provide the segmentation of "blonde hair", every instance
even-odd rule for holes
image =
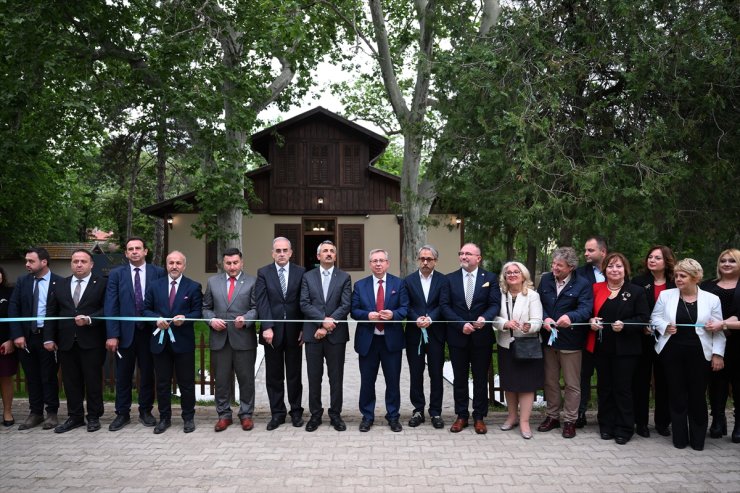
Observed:
[[[675,266],[674,273],[679,271],[683,272],[687,274],[697,283],[701,281],[703,277],[703,269],[700,263],[694,259],[690,258],[685,258],[678,261]]]
[[[527,290],[534,287],[529,270],[527,269],[525,265],[517,261],[508,261],[503,266],[499,278],[499,285],[503,294],[507,294],[509,290],[506,281],[505,273],[507,268],[511,266],[516,266],[521,272],[524,279],[522,290],[522,294],[527,294]]]
[[[720,267],[720,260],[723,256],[728,255],[734,258],[737,264],[740,264],[740,250],[734,248],[730,248],[723,251],[719,255],[717,260],[716,275],[717,275],[716,279],[721,281],[722,277]]]

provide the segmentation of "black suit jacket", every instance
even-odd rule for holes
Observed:
[[[631,281],[631,283],[642,287],[646,292],[647,301],[650,312],[652,312],[656,302],[655,293],[655,281],[653,275],[649,272],[635,277]],[[666,289],[671,289],[675,287],[674,281],[666,280]]]
[[[29,317],[33,316],[33,301],[34,275],[28,274],[18,278],[14,289],[10,299],[10,304],[8,314],[8,318],[25,317]],[[10,323],[10,339],[14,339],[21,337],[29,338],[32,327],[36,325],[36,321],[28,321],[24,322],[14,322]],[[64,278],[52,272],[50,278],[47,296],[47,303],[57,286]]]
[[[595,276],[595,274],[593,270],[593,266],[590,264],[585,264],[575,269],[576,274],[580,277],[583,277],[587,279],[589,283],[593,285],[597,282]]]
[[[71,349],[76,339],[80,348],[84,349],[105,348],[106,332],[105,322],[94,318],[103,316],[106,287],[106,279],[92,275],[76,308],[72,296],[72,285],[75,279],[73,275],[59,282],[53,295],[49,297],[47,304],[47,315],[62,317],[75,317],[79,315],[85,315],[93,318],[91,325],[77,326],[73,319],[51,321],[44,325],[44,342],[55,341],[60,351],[67,351]]]
[[[152,283],[147,283],[144,306],[143,316],[170,319],[177,315],[183,315],[187,318],[192,319],[202,318],[202,292],[200,284],[186,277],[182,277],[178,288],[173,307],[169,307],[170,276],[166,276],[156,280]],[[163,335],[163,344],[159,344],[159,333],[151,338],[150,343],[151,352],[155,354],[162,353],[167,343],[171,345],[173,352],[180,354],[195,351],[194,321],[187,321],[178,327],[173,323],[170,327],[175,337],[175,343],[171,342],[168,334]],[[156,324],[152,323],[152,333],[156,328]]]
[[[486,345],[492,346],[495,341],[492,323],[486,323],[481,329],[467,335],[462,332],[466,321],[474,321],[481,316],[491,322],[500,312],[501,294],[497,277],[494,273],[486,271],[479,267],[475,281],[475,285],[472,303],[469,310],[465,298],[462,268],[447,275],[449,283],[449,301],[443,304],[443,312],[445,319],[453,323],[447,323],[447,342],[450,347],[465,348],[471,342],[478,346]]]
[[[615,354],[619,356],[638,355],[642,353],[642,342],[641,337],[645,325],[649,322],[650,314],[645,291],[642,287],[629,283],[625,283],[616,298],[618,305],[616,316],[612,319],[604,318],[603,322],[604,330],[611,330],[611,323],[618,320],[627,323],[620,332],[614,333],[615,347]],[[606,282],[593,284],[594,302],[601,306],[610,293]],[[602,315],[598,313],[593,314],[597,317]],[[639,323],[644,325],[631,325],[634,323]],[[599,347],[598,341],[595,347]]]
[[[300,305],[300,296],[302,279],[305,269],[293,263],[289,264],[287,295],[283,296],[275,263],[271,263],[259,269],[255,286],[255,295],[259,320],[302,320],[303,316]],[[284,345],[299,346],[299,337],[303,326],[302,322],[296,322],[286,323],[269,321],[271,322],[261,322],[260,331],[260,344],[266,344],[261,334],[265,329],[273,329],[273,337],[272,346],[276,348]]]
[[[418,269],[404,279],[409,300],[406,329],[407,348],[410,344],[417,347],[421,336],[421,330],[416,324],[416,320],[423,315],[431,318],[433,322],[427,329],[428,336],[443,344],[446,340],[446,326],[442,323],[433,323],[443,321],[442,305],[447,303],[449,298],[449,281],[446,276],[437,271],[433,273],[428,298],[425,298]]]

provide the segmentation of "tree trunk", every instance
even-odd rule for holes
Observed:
[[[156,198],[157,202],[165,201],[165,187],[166,171],[167,153],[166,130],[166,123],[163,116],[161,117],[158,126],[156,139],[157,147],[156,176]],[[153,254],[152,263],[156,265],[163,265],[166,255],[164,250],[165,236],[165,220],[162,218],[155,218]],[[160,116],[165,112],[160,111]]]
[[[530,273],[533,282],[536,284],[536,272],[537,252],[537,248],[532,242],[528,241],[527,244],[527,255],[525,264]]]

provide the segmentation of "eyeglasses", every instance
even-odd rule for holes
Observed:
[[[430,262],[436,261],[436,259],[431,257],[420,257],[419,256],[418,261],[423,263],[425,262],[429,263]]]
[[[508,277],[519,275],[521,274],[521,271],[510,271],[505,273],[505,276],[510,276]]]
[[[458,256],[465,257],[477,256],[479,255],[474,253],[468,252],[458,252]]]
[[[374,264],[382,264],[388,261],[386,260],[388,259],[373,259],[372,261],[371,259],[369,263]]]

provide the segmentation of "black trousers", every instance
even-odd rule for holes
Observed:
[[[643,347],[633,379],[633,395],[635,422],[637,426],[647,426],[649,421],[651,381],[653,385],[654,409],[654,423],[656,428],[667,428],[670,424],[670,416],[668,404],[668,389],[664,370],[655,351],[655,338],[651,335],[643,336]]]
[[[632,385],[634,373],[638,364],[638,356],[622,356],[600,352],[594,355],[594,361],[598,377],[597,389],[598,403],[598,413],[597,417],[601,433],[607,433],[616,437],[631,438],[634,431],[634,408],[632,394]]]
[[[419,337],[413,339],[407,339],[406,356],[409,367],[409,377],[410,381],[409,396],[415,412],[420,412],[423,416],[425,407],[424,376],[425,369],[428,365],[430,391],[429,398],[429,416],[441,416],[443,395],[444,342],[440,342],[433,337],[429,337],[427,344],[423,343],[420,332]]]
[[[673,443],[676,448],[683,448],[689,444],[695,449],[703,449],[708,423],[708,416],[706,400],[706,392],[710,369],[710,363],[705,359],[701,346],[674,344],[670,339],[659,355],[666,373],[669,391],[669,406],[671,419]]]
[[[311,417],[320,419],[324,410],[322,402],[322,385],[325,361],[330,387],[330,405],[328,412],[330,418],[337,418],[341,416],[343,405],[343,380],[345,360],[346,343],[332,344],[326,338],[319,341],[305,344],[306,360],[309,391],[308,401]]]
[[[169,343],[165,341],[166,347],[162,352],[154,355],[154,365],[155,371],[158,407],[160,419],[172,419],[171,400],[172,378],[174,373],[177,379],[177,383],[181,396],[181,415],[184,420],[193,419],[195,412],[195,355],[194,351],[182,353],[174,353]]]
[[[487,416],[488,410],[488,372],[492,357],[492,346],[478,346],[470,344],[464,348],[449,346],[450,359],[452,364],[454,377],[453,392],[456,415],[460,418],[469,419],[468,405],[469,397],[468,374],[472,370],[473,382],[473,419],[480,420]]]
[[[43,337],[41,333],[30,335],[26,341],[28,352],[22,349],[17,350],[26,378],[30,413],[43,416],[45,405],[47,413],[57,414],[59,406],[59,386],[57,377],[58,363],[55,359],[55,354],[46,350],[43,345]]]
[[[138,364],[139,372],[138,405],[140,415],[152,411],[154,400],[154,367],[153,356],[150,349],[151,329],[145,328],[135,328],[134,338],[131,345],[127,348],[118,348],[122,358],[116,357],[116,387],[115,406],[116,414],[129,415],[132,403],[132,389],[135,370]]]
[[[89,349],[83,349],[75,342],[70,350],[57,352],[62,371],[62,378],[67,399],[68,417],[81,419],[84,415],[84,399],[87,399],[87,418],[100,418],[104,412],[102,383],[102,369],[105,358],[105,347]]]
[[[286,384],[291,416],[302,416],[303,410],[301,405],[302,395],[302,346],[285,345],[282,347],[274,348],[268,344],[264,346],[265,354],[265,373],[266,387],[272,418],[284,419],[287,413],[284,398]]]

